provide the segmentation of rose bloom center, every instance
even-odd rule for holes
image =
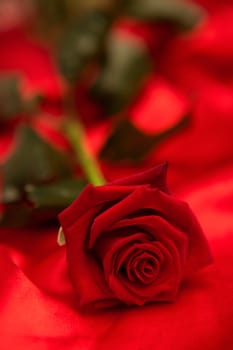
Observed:
[[[139,249],[135,249],[128,257],[124,262],[121,267],[121,273],[125,275],[130,281],[135,282],[140,282],[146,284],[153,282],[157,277],[160,270],[160,262],[157,256],[151,252],[143,251]]]

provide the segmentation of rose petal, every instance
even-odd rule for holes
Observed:
[[[167,183],[167,170],[168,164],[169,163],[165,162],[153,168],[143,172],[118,180],[111,182],[110,185],[118,185],[122,186],[122,185],[126,186],[131,185],[129,186],[136,185],[149,185],[153,188],[157,188],[167,193],[168,192]]]
[[[64,230],[67,244],[67,255],[69,263],[70,272],[74,286],[79,298],[79,305],[82,307],[87,306],[97,301],[113,299],[113,295],[110,290],[104,278],[103,272],[97,262],[93,255],[87,252],[85,249],[86,234],[93,216],[93,210],[83,215],[73,226]]]
[[[145,191],[146,186],[139,186],[136,190],[121,201],[112,206],[108,209],[98,215],[95,219],[92,225],[90,232],[89,245],[87,247],[92,248],[100,234],[108,229],[110,230],[112,225],[117,221],[121,219],[142,207],[145,201],[146,192]]]
[[[90,234],[90,247],[93,245],[100,232],[104,232],[107,229],[111,229],[112,225],[116,222],[140,209],[148,208],[150,204],[149,204],[147,199],[147,195],[151,190],[146,186],[140,186],[136,187],[134,191],[126,197],[123,198],[122,201],[118,201],[103,212],[98,215],[93,223]],[[145,190],[148,189],[148,191]]]

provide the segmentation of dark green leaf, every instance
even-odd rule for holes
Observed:
[[[57,215],[68,206],[72,203],[72,202],[79,194],[86,185],[84,180],[71,178],[59,181],[52,184],[42,185],[27,185],[23,191],[12,187],[5,187],[3,197],[4,211],[0,221],[0,227],[18,227],[27,225],[41,225],[51,223],[57,223]]]
[[[105,12],[97,11],[93,11],[86,14],[73,25],[66,30],[63,36],[63,39],[61,43],[58,56],[59,64],[61,71],[66,78],[70,80],[75,80],[82,71],[85,65],[90,62],[90,60],[96,57],[102,51],[106,33],[112,20],[111,16]]]
[[[22,187],[26,184],[31,183],[38,183],[50,181],[51,179],[58,178],[70,172],[69,165],[65,157],[42,139],[28,126],[23,126],[18,129],[16,144],[13,152],[2,167],[5,185],[10,185],[18,187]]]
[[[141,161],[160,143],[166,140],[170,136],[186,126],[189,119],[188,117],[185,117],[176,125],[170,129],[163,132],[159,134],[153,135],[144,134],[132,124],[129,120],[125,119],[120,121],[114,130],[104,147],[101,153],[101,157],[108,160],[113,161],[125,161],[136,162]]]
[[[71,204],[72,202],[86,185],[86,183],[84,180],[72,179],[67,179],[52,184],[36,186],[34,185],[30,185],[26,186],[25,191],[26,191],[27,199],[32,203],[35,208],[64,208]]]
[[[16,77],[8,76],[2,76],[0,79],[0,120],[3,119],[3,120],[8,119],[17,116],[21,111],[22,113],[23,105],[22,99],[20,94],[19,83],[18,79]]]
[[[149,55],[144,44],[138,41],[119,35],[110,35],[107,45],[107,53],[105,66],[103,68],[100,77],[93,88],[93,94],[102,101],[107,109],[108,113],[116,113],[128,103],[138,90],[144,78],[149,72],[151,64]]]
[[[191,29],[197,24],[204,13],[204,11],[201,7],[196,4],[192,3],[188,1],[180,0],[127,0],[122,2],[122,6],[124,7],[127,14],[134,17],[144,20],[151,21],[165,21],[173,23],[177,25],[182,29],[187,30]]]

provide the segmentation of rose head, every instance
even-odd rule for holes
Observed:
[[[71,278],[78,297],[80,307],[106,307],[124,303],[130,305],[142,305],[146,303],[160,301],[169,302],[175,299],[182,280],[193,272],[211,263],[211,256],[207,242],[197,221],[187,204],[177,199],[168,192],[166,184],[166,163],[152,169],[152,170],[101,186],[95,187],[89,184],[81,194],[65,211],[60,214],[60,220],[66,239],[68,264]]]

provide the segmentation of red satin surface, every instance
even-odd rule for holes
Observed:
[[[1,350],[19,349],[42,350],[61,350],[70,349],[95,350],[120,349],[149,350],[153,349],[164,350],[221,350],[231,350],[233,346],[233,223],[232,215],[233,208],[233,167],[188,189],[180,195],[190,203],[201,222],[211,246],[215,263],[184,284],[177,301],[173,304],[160,304],[143,307],[127,308],[84,314],[78,310],[66,267],[65,249],[56,245],[56,229],[32,229],[16,230],[2,229],[0,235],[1,246],[0,263],[0,332]]]

